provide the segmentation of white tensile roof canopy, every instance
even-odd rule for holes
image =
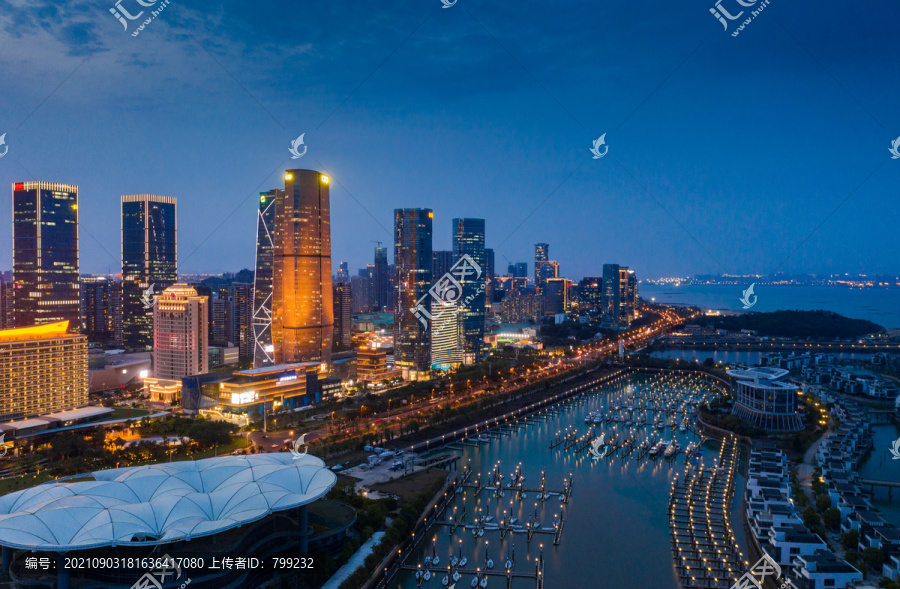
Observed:
[[[65,551],[122,545],[148,545],[179,541],[218,533],[262,518],[272,513],[306,505],[324,496],[336,483],[336,475],[314,456],[276,453],[244,456],[234,456],[105,470],[92,473],[93,482],[49,483],[0,497],[0,545],[19,549]]]

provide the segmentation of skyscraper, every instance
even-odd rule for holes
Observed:
[[[431,209],[395,209],[395,260],[397,280],[396,295],[396,312],[394,326],[394,346],[395,364],[402,372],[403,378],[407,380],[428,380],[431,363],[430,330],[424,317],[420,319],[413,311],[432,286],[432,251],[433,213]],[[430,301],[426,298],[425,304],[430,315]]]
[[[434,250],[432,254],[432,273],[433,279],[437,280],[449,272],[453,264],[453,252],[448,250]]]
[[[123,344],[130,349],[147,349],[153,344],[153,321],[152,296],[161,292],[177,281],[177,206],[175,197],[142,194],[138,195],[122,195],[121,200],[122,224],[122,274]]]
[[[70,331],[78,331],[80,324],[79,268],[79,237],[78,186],[44,182],[27,182],[13,184],[13,256],[15,325],[23,328],[41,324],[68,321]]]
[[[253,285],[247,283],[235,282],[228,286],[228,321],[226,333],[227,339],[239,348],[240,358],[249,358],[253,357],[254,342],[252,337],[251,322],[253,311]]]
[[[10,329],[15,327],[14,300],[14,283],[10,280],[6,280],[0,275],[0,329]]]
[[[605,326],[618,329],[628,327],[635,318],[635,314],[637,295],[637,282],[635,272],[627,267],[611,264],[603,264],[603,275],[602,322]]]
[[[350,278],[349,274],[348,263],[346,262],[341,262],[336,277],[336,282],[342,283],[349,282]]]
[[[603,291],[602,286],[602,277],[585,277],[579,284],[579,311],[583,313],[595,314],[599,313],[602,307],[602,295]]]
[[[544,264],[549,261],[549,244],[543,243],[537,243],[535,247],[534,276],[536,287],[541,291],[545,284],[547,278],[544,273]]]
[[[568,280],[564,278],[548,278],[543,294],[544,302],[544,313],[551,314],[563,313],[567,311],[568,303]]]
[[[153,307],[154,319],[154,335],[153,358],[154,374],[157,379],[177,380],[185,376],[209,372],[208,355],[208,309],[208,299],[198,295],[194,289],[186,284],[175,284],[156,296]]]
[[[620,267],[616,264],[604,264],[602,276],[602,325],[615,328],[619,326],[620,303],[621,299],[620,295],[619,278]]]
[[[493,248],[485,248],[485,254],[486,266],[485,264],[486,278],[488,280],[492,280],[495,275],[495,254]]]
[[[481,269],[480,276],[471,273],[459,281],[462,286],[462,296],[460,300],[459,313],[462,326],[463,356],[465,364],[476,364],[481,358],[483,345],[485,310],[485,284],[487,280],[487,260],[485,248],[485,219],[452,219],[452,232],[454,264],[458,262],[464,255],[468,255]],[[466,300],[470,301],[467,305]]]
[[[81,321],[82,325],[81,332],[88,336],[89,341],[96,342],[109,342],[113,340],[114,320],[114,302],[113,293],[114,281],[102,276],[87,276],[81,278],[80,290],[81,304]]]
[[[389,285],[388,272],[387,248],[381,247],[379,242],[379,246],[375,248],[374,257],[373,288],[374,286],[374,311],[381,312],[388,304],[389,295],[388,294]]]
[[[272,336],[275,364],[315,361],[330,363],[334,323],[333,310],[329,178],[317,171],[296,169],[286,171],[284,196],[276,199],[275,217],[272,314]]]
[[[254,369],[274,364],[274,349],[271,336],[273,273],[275,204],[277,199],[284,196],[284,192],[278,189],[274,189],[265,193],[261,193],[258,212],[258,222],[256,252],[256,262],[254,278],[252,326]]]
[[[528,275],[527,262],[520,263],[510,263],[508,266],[508,274],[516,278],[527,278]]]
[[[351,305],[351,284],[347,282],[333,284],[334,333],[333,338],[334,349],[349,349],[351,345],[351,324],[352,320]]]
[[[351,277],[350,281],[351,287],[351,308],[353,313],[366,313],[372,308],[372,279],[368,276],[369,270],[359,270],[359,275]]]

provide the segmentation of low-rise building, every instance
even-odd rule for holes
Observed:
[[[839,559],[831,552],[827,550],[819,550],[814,554],[794,557],[794,566],[789,576],[789,580],[795,589],[831,589],[845,587],[863,578],[862,573],[845,561]]]

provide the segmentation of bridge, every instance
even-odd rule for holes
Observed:
[[[696,339],[688,337],[675,341],[668,339],[657,340],[656,345],[669,349],[691,349],[733,351],[818,351],[836,353],[847,352],[900,352],[900,343],[848,342],[810,342],[799,340],[761,341],[725,341],[702,338]]]
[[[873,495],[874,493],[875,487],[883,487],[887,488],[889,502],[892,501],[892,492],[894,488],[900,488],[900,482],[896,481],[892,481],[869,479],[860,479],[859,481],[860,485],[868,485]]]

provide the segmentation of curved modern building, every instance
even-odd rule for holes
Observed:
[[[729,370],[735,402],[732,413],[756,427],[773,432],[797,431],[803,429],[803,422],[797,408],[798,388],[794,385],[779,380],[788,374],[788,370],[771,367],[756,367],[742,370]]]
[[[246,577],[271,573],[271,569],[230,571],[210,568],[214,557],[255,557],[262,562],[289,549],[292,556],[305,556],[309,551],[310,529],[309,504],[322,498],[336,484],[336,476],[317,457],[287,453],[244,455],[104,470],[74,477],[79,482],[53,482],[0,497],[0,540],[3,568],[20,587],[132,587],[145,575],[157,575],[146,566],[147,559],[174,558],[204,558],[204,566],[181,571],[146,587],[180,587],[189,576],[192,587],[225,587],[256,586]],[[48,559],[53,565],[50,570],[28,565],[28,559]],[[355,515],[338,514],[351,524]]]
[[[285,193],[276,194],[274,219],[273,282],[271,338],[274,349],[273,364],[281,364],[314,361],[329,363],[331,358],[334,320],[333,309],[329,177],[317,171],[293,169],[285,171]]]

